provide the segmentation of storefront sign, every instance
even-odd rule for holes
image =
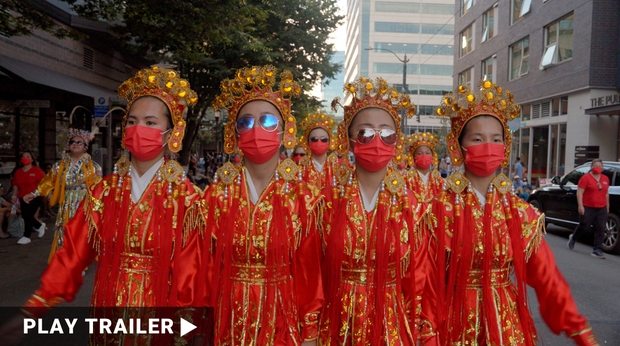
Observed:
[[[599,154],[600,146],[575,146],[575,153],[574,157],[575,165],[581,165],[591,161],[595,159],[599,158]]]
[[[50,108],[51,104],[50,105],[50,100],[17,100],[15,101],[15,105],[16,107],[27,108]]]
[[[620,94],[611,94],[613,95],[608,95],[603,97],[593,98],[591,100],[591,106],[592,108],[601,107],[618,104],[620,104]]]
[[[94,112],[95,110],[94,116],[95,118],[102,117],[108,112],[110,108],[109,103],[109,99],[105,97],[99,97],[95,99]]]

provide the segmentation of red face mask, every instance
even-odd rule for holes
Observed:
[[[601,174],[603,169],[600,167],[593,167],[592,169],[592,173],[597,175]]]
[[[20,162],[25,166],[30,165],[32,161],[30,158],[26,158],[25,157],[21,158]]]
[[[294,162],[298,165],[299,165],[302,159],[302,156],[299,155],[295,156],[294,154],[293,158]]]
[[[235,156],[233,160],[235,163],[239,163],[240,162],[240,158],[237,156],[236,157]]]
[[[401,170],[405,169],[405,164],[402,163],[398,165],[398,168]]]
[[[318,142],[311,142],[310,144],[310,148],[313,154],[317,156],[320,156],[324,154],[327,150],[329,146],[329,142],[316,141]]]
[[[465,165],[471,172],[480,177],[487,177],[493,174],[499,167],[504,160],[505,147],[504,144],[488,143],[483,144],[473,145],[465,148]]]
[[[249,131],[240,135],[239,137],[238,144],[239,148],[243,151],[244,156],[250,161],[257,164],[261,164],[264,163],[273,157],[277,152],[280,147],[280,141],[278,132],[268,132],[259,127],[254,127]]]
[[[356,142],[354,149],[355,160],[365,169],[371,172],[376,172],[386,167],[389,162],[395,155],[394,146],[389,146],[383,143],[379,137],[377,135],[370,143],[363,145]]]
[[[415,160],[416,168],[425,170],[429,168],[431,166],[433,159],[433,157],[429,155],[419,155],[415,157]]]
[[[162,135],[170,131],[170,130],[162,132],[160,129],[152,128],[139,125],[125,128],[126,135],[124,141],[125,146],[138,161],[145,162],[154,159],[163,149],[164,145],[162,143]]]

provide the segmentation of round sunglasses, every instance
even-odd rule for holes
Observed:
[[[268,132],[272,132],[276,130],[280,121],[276,116],[270,114],[266,114],[261,116],[258,121],[259,126]],[[238,119],[236,123],[236,129],[238,134],[242,134],[247,132],[254,128],[255,124],[255,119],[249,116],[245,116]]]
[[[397,139],[397,135],[396,131],[388,129],[383,129],[378,131],[368,128],[362,129],[357,132],[356,138],[352,140],[357,142],[362,145],[369,144],[374,139],[376,134],[378,133],[380,138],[383,143],[390,146],[395,145]]]

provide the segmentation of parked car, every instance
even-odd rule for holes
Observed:
[[[579,224],[579,217],[577,199],[576,195],[578,186],[578,181],[582,176],[590,171],[591,163],[587,163],[576,168],[562,177],[558,176],[554,176],[552,180],[552,185],[543,186],[533,191],[529,197],[528,202],[540,210],[545,213],[545,222],[573,229]],[[603,244],[603,251],[614,254],[620,254],[620,249],[619,228],[620,222],[620,162],[603,161],[603,172],[610,180],[609,195],[610,210],[606,225],[605,238]]]

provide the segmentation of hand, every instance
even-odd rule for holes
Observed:
[[[585,210],[584,206],[578,206],[578,211],[580,215],[584,215],[585,214]]]
[[[8,320],[5,324],[0,327],[0,345],[16,345],[20,343],[24,337],[23,331],[24,315],[18,314]]]
[[[29,203],[36,197],[31,193],[30,193],[25,196],[24,197],[23,199],[25,203]]]
[[[311,341],[308,341],[302,342],[301,346],[317,346],[317,341],[315,340]]]

